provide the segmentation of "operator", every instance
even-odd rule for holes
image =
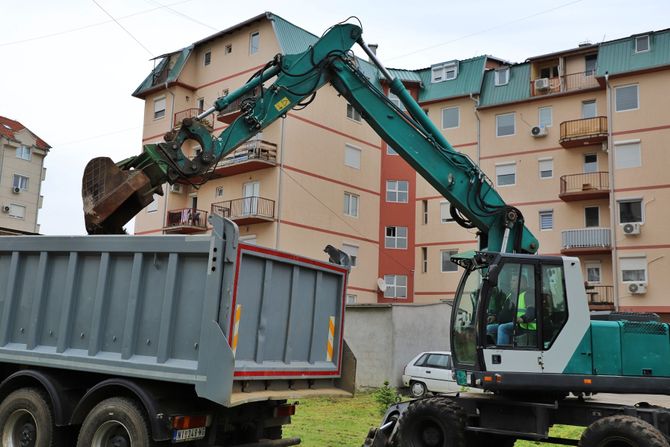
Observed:
[[[518,285],[518,274],[515,272],[508,276],[508,283],[507,290],[497,286],[491,295],[491,299],[488,306],[488,314],[486,331],[488,336],[495,342],[496,341],[499,327],[504,323],[513,322],[514,318],[514,301],[512,297]]]
[[[520,283],[520,292],[518,296],[516,316],[516,322],[523,331],[528,332],[533,332],[537,330],[536,313],[534,306],[527,306],[526,299],[526,293],[528,286],[527,279],[522,275]],[[511,321],[499,325],[497,329],[497,345],[509,345],[511,344],[515,321]]]

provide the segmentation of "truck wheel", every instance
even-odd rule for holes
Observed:
[[[77,442],[77,447],[149,447],[153,445],[146,419],[143,412],[132,399],[114,397],[101,402],[92,409],[86,417],[82,425]]]
[[[54,447],[54,435],[55,429],[52,411],[44,394],[36,388],[24,388],[15,391],[8,395],[0,405],[0,414],[1,446],[6,447]]]
[[[427,389],[425,384],[421,382],[416,381],[412,381],[409,388],[410,394],[412,397],[417,398],[423,397],[427,393]]]
[[[400,419],[396,439],[398,445],[404,447],[465,447],[465,412],[452,400],[442,397],[434,397],[412,402]]]
[[[660,431],[650,424],[638,418],[631,416],[623,416],[617,415],[600,419],[591,424],[583,434],[579,442],[579,447],[669,447],[668,442]]]

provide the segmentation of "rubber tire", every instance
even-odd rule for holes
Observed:
[[[93,446],[94,435],[100,426],[107,422],[113,421],[122,424],[130,440],[131,447],[151,447],[155,445],[152,440],[149,427],[144,412],[135,401],[127,398],[114,397],[105,400],[96,405],[88,414],[85,419],[80,430],[77,442],[77,447],[89,447]]]
[[[581,447],[606,447],[621,446],[623,441],[632,447],[668,447],[670,445],[661,432],[650,424],[638,418],[632,416],[616,415],[600,419],[592,423],[583,434],[578,445]]]
[[[419,381],[411,381],[409,387],[409,393],[411,397],[416,398],[420,398],[426,395],[427,393],[427,388],[425,384]],[[415,385],[420,391],[421,392],[415,392]]]
[[[432,397],[412,402],[399,420],[396,438],[396,445],[404,447],[465,447],[465,424],[466,416],[464,411],[451,399],[444,397]]]
[[[11,393],[4,399],[0,405],[0,443],[5,447],[10,445],[5,438],[5,425],[12,414],[18,410],[24,410],[30,413],[36,426],[36,437],[34,447],[56,447],[55,435],[56,431],[53,415],[48,399],[42,391],[36,388],[22,388]]]

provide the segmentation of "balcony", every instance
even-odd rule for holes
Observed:
[[[274,213],[275,201],[257,196],[251,196],[212,204],[211,213],[233,220],[239,225],[244,225],[274,221]]]
[[[580,229],[562,230],[562,244],[561,253],[565,255],[576,256],[580,255],[607,254],[611,252],[611,228],[584,228]]]
[[[266,168],[276,166],[277,154],[277,145],[268,141],[260,140],[252,140],[244,143],[217,163],[212,173],[213,178],[233,175]]]
[[[229,124],[231,123],[241,115],[242,109],[245,102],[250,98],[255,97],[255,91],[253,91],[245,95],[244,95],[230,103],[227,107],[220,111],[217,115],[217,120],[224,123]],[[253,103],[248,102],[249,105],[253,105]]]
[[[560,125],[560,134],[559,143],[565,148],[581,147],[587,145],[600,144],[607,141],[608,133],[607,117],[600,116],[591,118],[581,119],[562,122]]]
[[[202,113],[202,110],[195,108],[190,108],[174,113],[174,125],[176,128],[180,127],[182,121],[186,118],[195,118],[198,114]],[[214,126],[214,120],[212,115],[209,115],[201,120],[201,123],[205,124],[212,130]]]
[[[193,208],[184,208],[167,211],[166,224],[162,231],[166,234],[189,234],[203,232],[207,230],[207,220],[208,212],[206,211]]]
[[[590,310],[614,310],[613,286],[601,285],[586,285],[586,293],[588,298],[588,302]]]
[[[609,197],[609,179],[608,172],[593,172],[589,173],[566,175],[560,177],[560,189],[559,198],[565,202],[569,202],[586,200],[603,199]]]
[[[555,77],[534,79],[530,81],[531,96],[542,96],[554,94],[572,92],[597,88],[601,88],[597,80],[593,71],[586,71]],[[537,79],[548,79],[546,86],[540,86],[541,82],[536,84]]]

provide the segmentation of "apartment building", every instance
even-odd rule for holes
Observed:
[[[44,159],[50,150],[50,146],[20,122],[0,116],[0,234],[32,234],[39,233],[38,212],[42,205],[41,185],[45,177]]]
[[[667,102],[670,70],[669,31],[665,30],[534,57],[516,65],[488,56],[443,61],[421,70],[391,69],[403,82],[454,147],[481,165],[506,201],[522,210],[529,228],[539,237],[542,253],[580,256],[593,308],[670,312],[670,305],[663,292],[669,242],[663,231],[663,201],[668,190],[665,170],[670,166],[662,146],[670,131],[670,117],[663,107]],[[136,234],[197,233],[208,231],[206,216],[215,212],[237,221],[244,241],[320,258],[325,244],[336,245],[351,254],[355,264],[347,291],[350,302],[367,303],[381,302],[416,303],[450,300],[454,295],[460,275],[450,258],[453,253],[478,247],[476,231],[461,228],[451,220],[448,202],[412,170],[331,87],[323,87],[310,107],[289,113],[220,162],[208,182],[197,188],[187,185],[173,185],[136,219]],[[272,13],[265,13],[163,57],[133,95],[146,101],[144,143],[160,142],[163,134],[186,117],[208,108],[215,99],[238,87],[275,55],[302,52],[318,38]],[[212,131],[218,134],[239,115],[239,102],[211,118]],[[359,59],[360,67],[373,83],[399,104],[373,66]]]

